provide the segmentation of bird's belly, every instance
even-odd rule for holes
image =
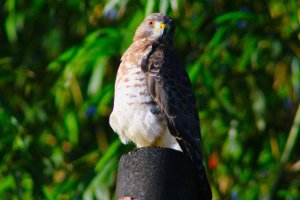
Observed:
[[[133,141],[138,147],[147,146],[153,145],[158,138],[165,132],[167,128],[165,120],[160,112],[158,107],[153,100],[148,91],[145,74],[138,71],[141,69],[136,69],[134,72],[126,74],[122,79],[117,82],[115,90],[115,95],[114,108],[112,113],[110,117],[110,124],[115,131],[119,134],[120,138],[123,143],[127,143],[129,141]]]

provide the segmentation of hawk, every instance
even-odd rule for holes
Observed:
[[[201,187],[203,194],[207,194],[207,199],[211,199],[211,190],[205,174],[205,170],[202,161],[200,131],[200,125],[197,106],[195,97],[189,77],[181,61],[173,48],[173,37],[175,29],[175,23],[170,17],[160,13],[154,13],[147,17],[140,25],[137,29],[134,37],[134,41],[121,58],[121,62],[119,67],[115,84],[115,94],[113,111],[110,117],[110,124],[113,129],[119,136],[122,142],[125,144],[131,141],[138,147],[151,146],[156,146],[167,147],[183,151],[193,162],[197,168],[199,177],[204,184]]]

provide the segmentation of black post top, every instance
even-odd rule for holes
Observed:
[[[201,200],[200,188],[200,184],[196,174],[196,170],[189,158],[184,154],[182,152],[167,148],[153,147],[143,147],[122,156],[119,163],[116,191],[117,200],[123,197],[131,197],[132,199],[143,200]]]

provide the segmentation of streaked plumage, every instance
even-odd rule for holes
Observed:
[[[138,28],[133,43],[124,54],[121,60],[117,76],[115,87],[115,93],[114,108],[110,118],[110,123],[114,131],[118,133],[122,142],[126,143],[130,141],[134,142],[138,147],[149,146],[158,146],[174,148],[181,150],[189,156],[194,163],[198,170],[199,177],[205,184],[201,186],[203,193],[209,195],[204,199],[211,199],[211,193],[209,184],[206,178],[205,171],[202,161],[200,133],[200,126],[195,97],[189,77],[182,63],[172,47],[172,43],[175,25],[172,19],[162,14],[157,13],[149,16]]]

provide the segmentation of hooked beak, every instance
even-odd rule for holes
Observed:
[[[162,37],[166,29],[167,25],[164,23],[157,23],[154,31],[159,34],[159,37]]]
[[[165,29],[166,28],[166,24],[165,23],[161,23],[160,25],[160,29]]]

